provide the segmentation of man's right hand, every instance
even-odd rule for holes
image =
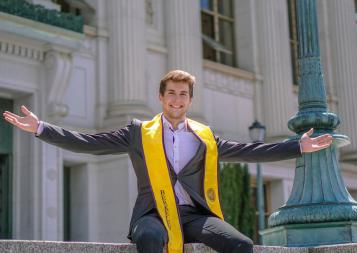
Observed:
[[[22,104],[21,109],[22,113],[26,116],[22,117],[6,110],[3,114],[4,119],[15,126],[25,131],[33,133],[36,133],[38,128],[39,122],[38,117],[30,111],[23,105]]]

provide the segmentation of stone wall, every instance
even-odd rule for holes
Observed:
[[[137,253],[135,245],[126,243],[117,244],[109,243],[97,243],[75,242],[33,241],[7,240],[0,240],[0,252],[3,253],[115,253]],[[254,246],[254,253],[333,253],[331,252],[348,253],[357,252],[357,244],[346,244],[342,245],[323,246],[312,248],[292,248],[268,246]],[[216,252],[201,244],[185,244],[185,253],[214,253]]]

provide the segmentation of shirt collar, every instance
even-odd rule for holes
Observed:
[[[162,113],[163,124],[165,128],[169,128],[170,130],[175,131],[180,131],[182,130],[187,131],[187,119],[186,119],[182,122],[178,124],[177,129],[175,130],[174,129],[171,124],[165,117]]]

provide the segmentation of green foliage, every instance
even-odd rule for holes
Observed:
[[[250,182],[250,177],[247,164],[243,165],[236,163],[226,163],[221,166],[220,179],[220,198],[225,220],[244,234],[250,237],[253,237],[255,232],[255,211],[252,206]]]
[[[49,10],[40,5],[36,5],[28,3],[24,0],[0,0],[0,12],[4,12],[13,15],[18,16],[40,22],[70,30],[75,31],[73,32],[83,33],[83,17],[74,15],[70,13],[64,13],[54,10]]]

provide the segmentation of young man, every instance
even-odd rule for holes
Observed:
[[[180,70],[174,70],[165,75],[161,81],[160,86],[159,98],[162,105],[162,113],[155,116],[153,120],[142,122],[134,119],[127,127],[109,133],[87,134],[69,131],[45,122],[39,121],[37,117],[24,106],[20,108],[26,117],[22,117],[7,111],[3,113],[5,120],[25,131],[35,133],[38,138],[49,143],[71,151],[95,154],[109,154],[128,153],[132,161],[138,181],[138,195],[130,224],[129,237],[136,245],[139,253],[148,253],[161,252],[166,245],[170,253],[183,253],[183,242],[197,242],[204,243],[218,252],[235,253],[251,253],[253,245],[251,240],[224,221],[219,201],[218,188],[218,161],[235,162],[266,162],[299,157],[302,152],[313,152],[328,147],[332,141],[330,134],[311,139],[312,129],[304,134],[300,140],[281,143],[266,144],[260,143],[247,144],[231,141],[223,140],[213,135],[209,127],[187,118],[186,113],[192,102],[195,78],[188,73]]]

